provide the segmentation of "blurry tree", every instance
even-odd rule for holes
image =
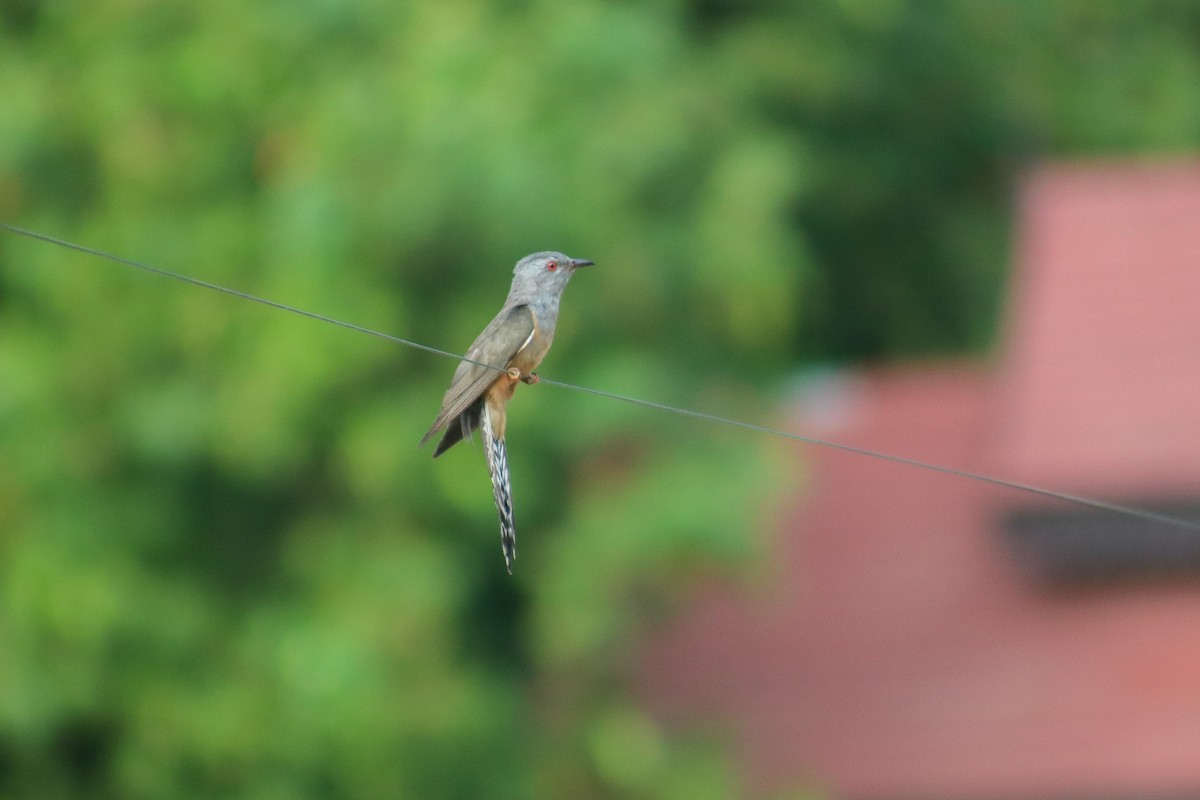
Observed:
[[[979,349],[994,325],[1014,167],[1034,155],[1185,150],[1197,146],[1200,18],[1191,3],[1054,2],[1043,4],[904,2],[443,2],[0,0],[0,219],[451,350],[462,350],[500,304],[516,257],[548,246],[598,261],[568,289],[556,347],[542,370],[559,379],[755,419],[769,419],[773,388],[796,360],[873,358]],[[463,446],[435,464],[415,449],[454,367],[442,359],[6,234],[0,237],[0,797],[729,797],[739,789],[719,735],[661,731],[624,684],[639,619],[663,612],[695,573],[752,564],[764,546],[772,499],[794,482],[787,453],[769,441],[546,386],[521,390],[509,423],[521,551],[515,579],[504,575],[482,457]]]

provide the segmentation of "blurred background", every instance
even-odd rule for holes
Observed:
[[[449,360],[6,233],[0,236],[0,796],[18,798],[1149,797],[1200,793],[1200,603],[1190,579],[1199,537],[1041,506],[1010,493],[546,386],[518,391],[508,431],[521,558],[506,576],[482,454],[466,445],[434,462],[417,447],[455,367]],[[0,0],[0,220],[459,353],[498,309],[519,256],[549,248],[598,262],[570,285],[545,377],[793,429],[1019,480],[1192,514],[1197,493],[1197,241],[1200,176],[1200,3],[1072,0],[1032,3],[864,0],[612,2]]]

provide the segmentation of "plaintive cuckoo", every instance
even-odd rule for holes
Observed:
[[[445,432],[433,454],[434,459],[477,429],[482,429],[485,457],[491,478],[499,519],[503,554],[509,575],[516,555],[513,508],[505,442],[506,408],[518,381],[530,384],[539,380],[533,371],[548,352],[552,342],[562,293],[576,268],[592,265],[592,261],[571,258],[559,252],[538,252],[517,261],[510,291],[502,309],[471,345],[455,372],[435,421],[419,444],[423,445],[436,433],[445,427]]]

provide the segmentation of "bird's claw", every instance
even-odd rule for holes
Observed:
[[[515,381],[518,380],[528,385],[532,385],[538,383],[540,379],[537,374],[533,372],[526,374],[521,373],[519,369],[515,367],[509,367],[506,371],[509,378]]]

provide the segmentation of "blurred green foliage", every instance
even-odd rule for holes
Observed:
[[[500,305],[516,258],[549,247],[598,261],[568,289],[556,346],[542,371],[558,379],[764,421],[792,364],[981,350],[989,342],[998,305],[1013,180],[1021,165],[1042,155],[1189,151],[1200,140],[1200,6],[1189,2],[946,3],[890,0],[583,2],[0,0],[0,219],[453,351],[463,349]],[[786,448],[754,437],[550,387],[519,390],[509,424],[521,554],[515,578],[505,576],[482,456],[466,445],[436,463],[415,449],[454,367],[442,359],[6,234],[0,237],[0,796],[106,798],[644,797],[697,799],[738,796],[740,779],[720,733],[662,730],[626,687],[636,633],[667,610],[696,575],[751,566],[764,550],[775,504],[798,480]]]

